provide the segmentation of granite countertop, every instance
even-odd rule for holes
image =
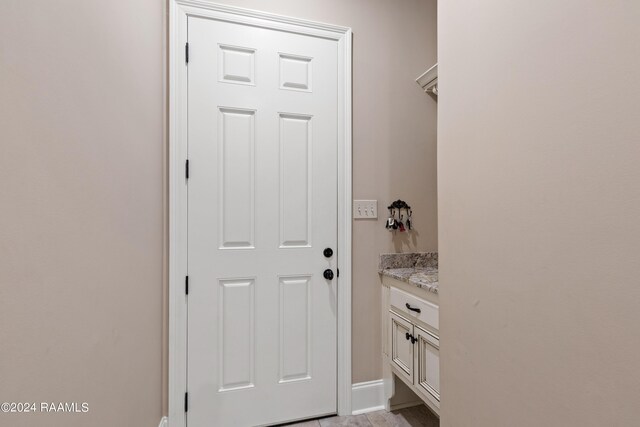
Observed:
[[[438,253],[428,253],[388,254],[380,254],[379,274],[406,282],[433,293],[438,293]]]

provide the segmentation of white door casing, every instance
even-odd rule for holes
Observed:
[[[238,425],[264,424],[336,412],[336,389],[339,413],[350,413],[350,93],[350,30],[201,2],[173,1],[171,10],[172,26],[170,117],[170,420],[172,425],[184,425],[184,389],[189,388],[189,425],[199,425],[220,420]],[[341,269],[341,277],[330,282],[322,278],[324,268]],[[333,247],[336,253],[330,260],[322,257],[323,247]],[[183,176],[186,157],[190,158],[190,180]],[[184,44],[188,39],[190,60],[185,66]],[[184,278],[189,273],[189,298],[184,295]],[[250,411],[242,411],[252,400],[258,404]]]

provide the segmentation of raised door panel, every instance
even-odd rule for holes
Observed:
[[[429,400],[439,407],[440,397],[439,374],[439,338],[433,334],[415,326],[414,331],[417,341],[415,371],[415,386],[429,398]]]
[[[312,299],[311,288],[311,276],[286,276],[280,277],[279,302],[279,382],[284,383],[311,379],[311,304]]]
[[[390,349],[391,363],[396,367],[398,372],[410,381],[413,381],[414,345],[411,340],[413,333],[413,325],[409,322],[390,311],[391,332]]]
[[[255,222],[255,164],[254,155],[255,135],[254,122],[255,110],[228,108],[219,108],[219,134],[218,141],[219,159],[218,170],[219,199],[218,204],[221,221],[219,223],[220,249],[250,249],[254,248]]]
[[[279,113],[280,148],[280,247],[311,247],[311,216],[312,208],[311,167],[312,163],[311,128],[311,116],[307,115]]]
[[[255,326],[254,321],[255,301],[254,297],[255,281],[254,277],[245,279],[219,279],[219,303],[218,340],[219,382],[218,391],[222,392],[254,387],[255,357]]]
[[[255,49],[233,46],[219,44],[218,59],[218,78],[219,82],[251,85],[255,85]]]
[[[280,89],[296,90],[310,92],[312,91],[311,85],[312,69],[312,59],[314,58],[304,56],[280,53]]]

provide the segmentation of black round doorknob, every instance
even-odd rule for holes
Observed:
[[[330,248],[325,248],[323,252],[323,254],[326,258],[330,258],[333,254],[333,250]]]
[[[334,278],[334,274],[332,270],[330,269],[326,269],[323,273],[324,278],[328,280],[332,280]]]

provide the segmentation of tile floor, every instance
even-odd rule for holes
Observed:
[[[429,411],[425,406],[421,405],[390,412],[380,411],[359,415],[340,417],[336,416],[286,425],[286,427],[371,427],[439,427],[439,419]]]

